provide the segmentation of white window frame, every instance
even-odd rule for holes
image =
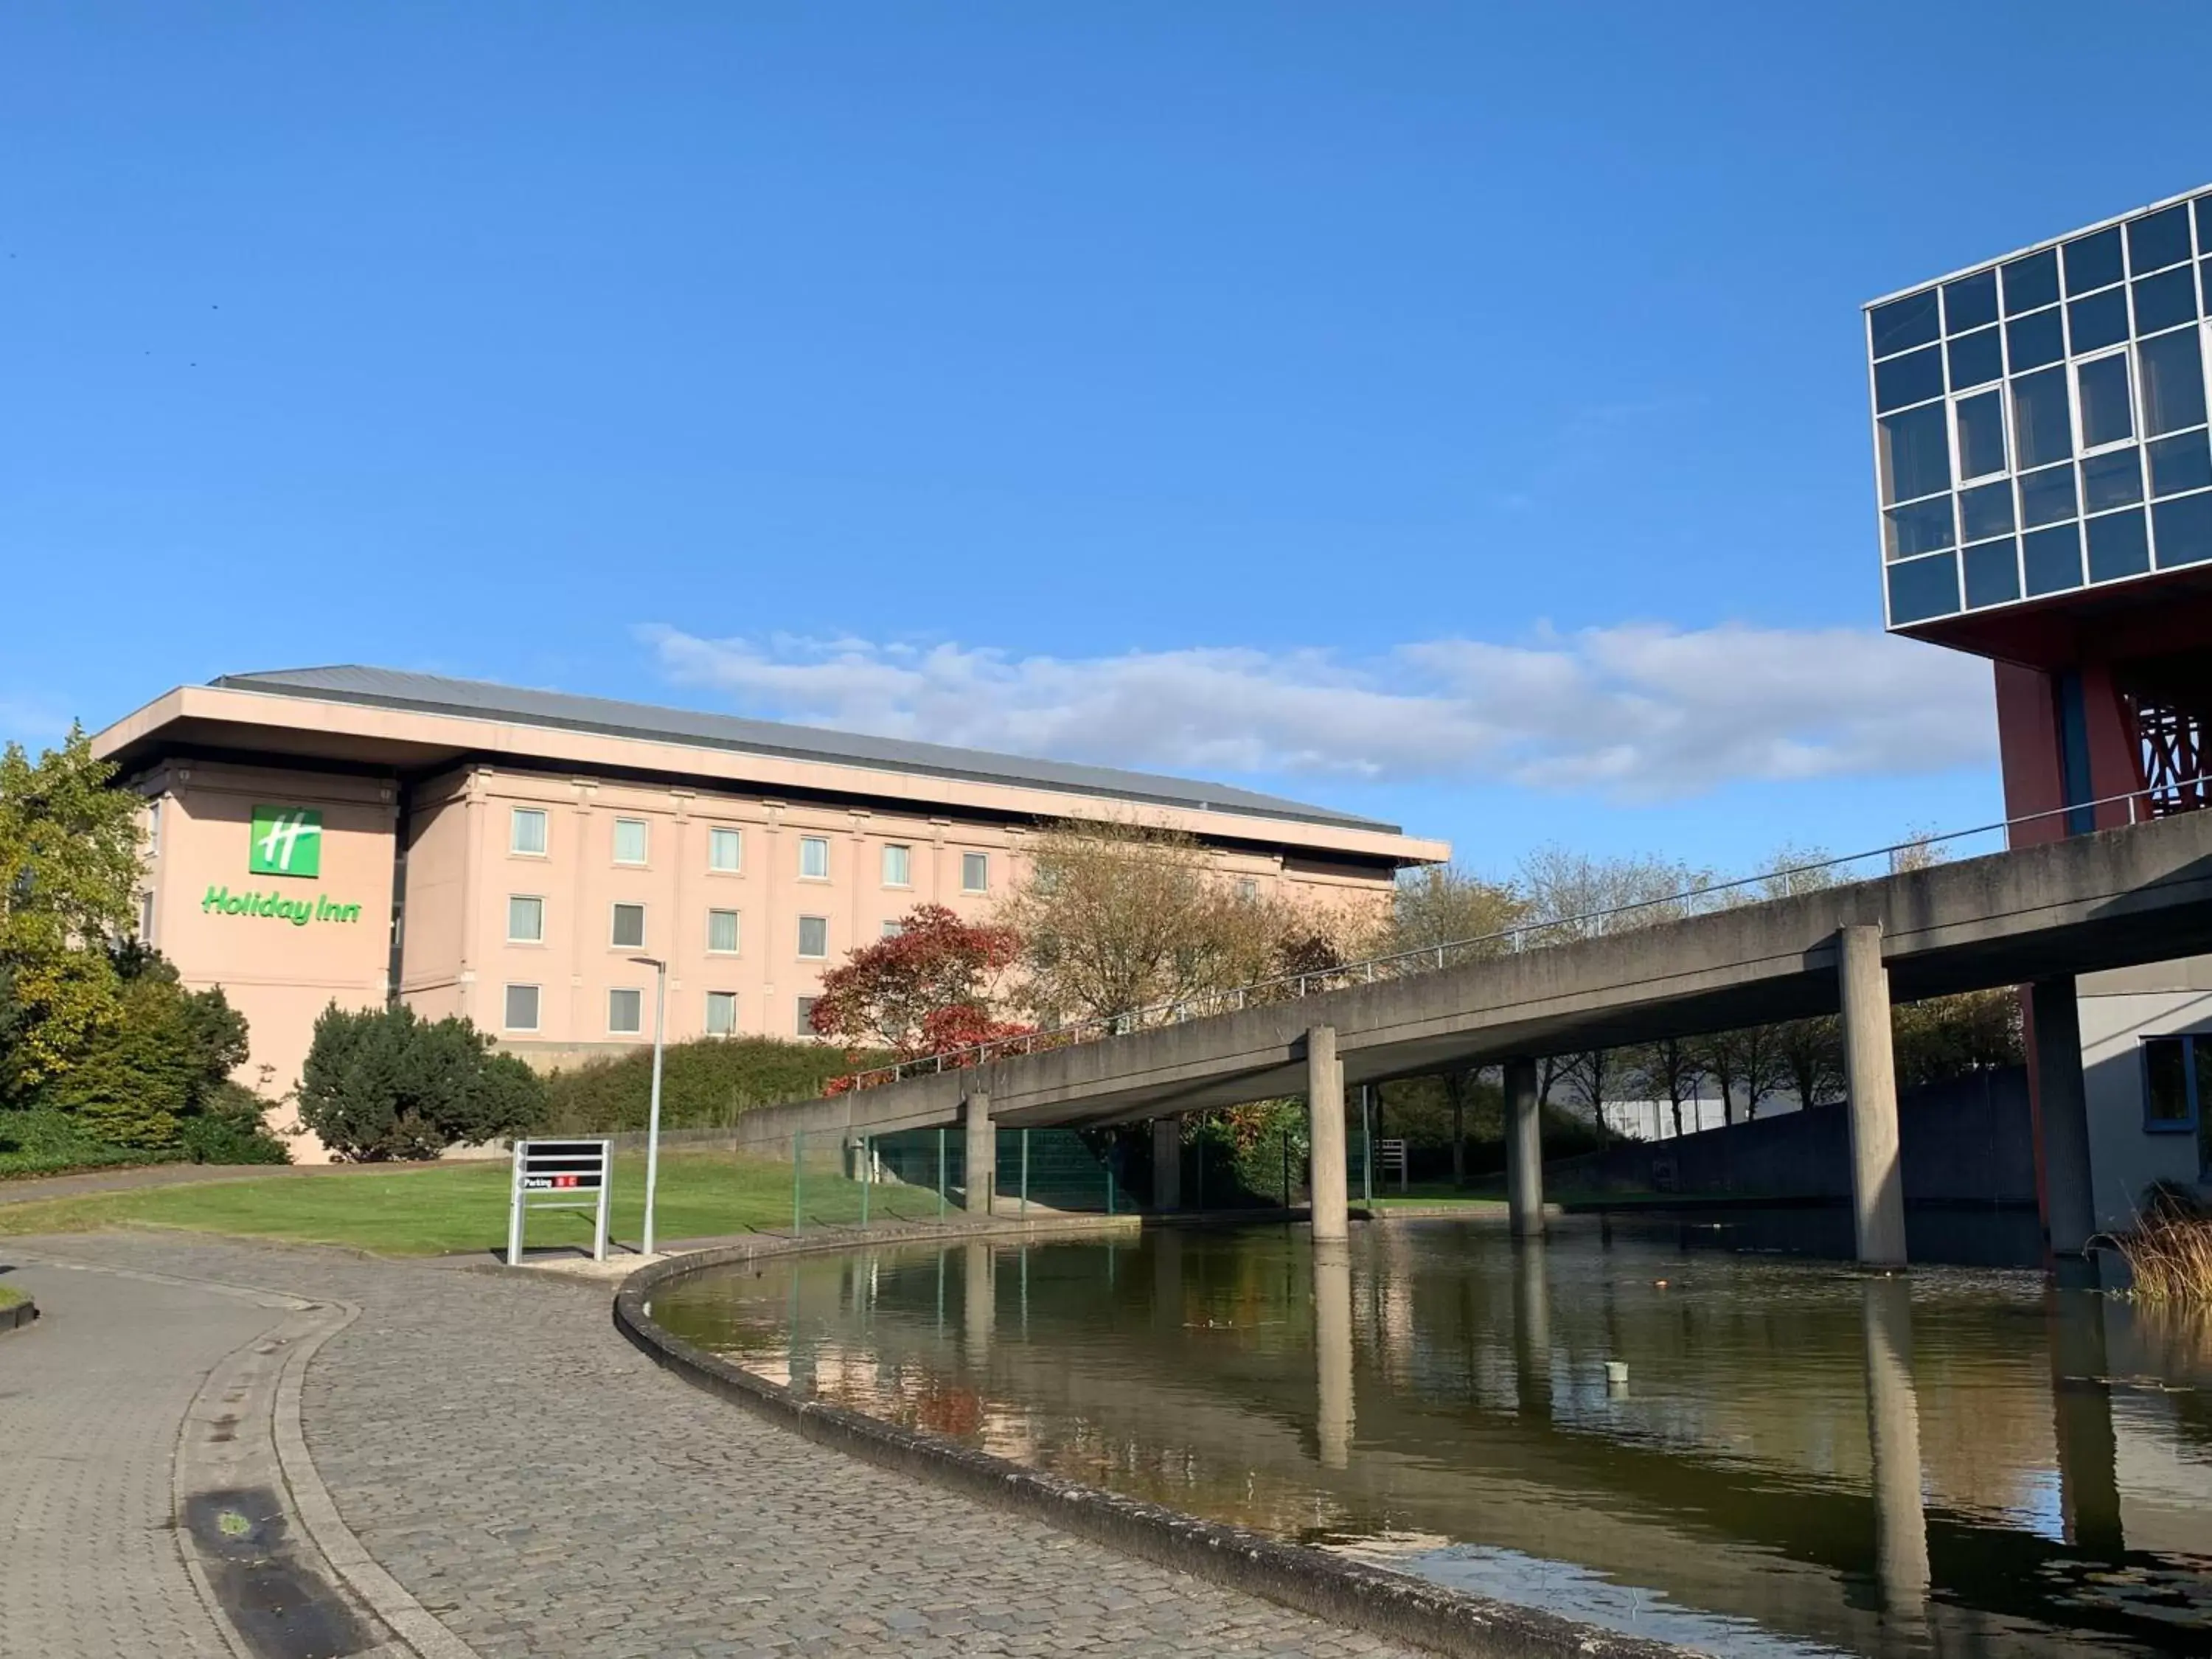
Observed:
[[[986,894],[989,891],[990,874],[990,855],[988,852],[963,850],[962,855],[962,893],[969,895]],[[969,885],[968,877],[970,860],[981,860],[982,879],[981,885]]]
[[[510,945],[544,946],[546,898],[541,895],[524,894],[509,894],[506,942]],[[533,937],[519,936],[514,931],[514,904],[519,900],[536,904],[538,908],[538,933]]]
[[[738,1032],[739,994],[734,991],[710,990],[706,992],[702,1015],[705,1034],[710,1036],[727,1037],[735,1036]],[[727,1005],[730,1019],[726,1029],[720,1030],[714,1030],[714,1012],[719,1000]]]
[[[610,949],[642,951],[647,948],[646,940],[649,938],[647,907],[644,902],[637,901],[614,901],[610,903],[608,944]],[[639,939],[634,942],[624,942],[618,938],[617,917],[623,909],[635,909],[639,917]]]
[[[545,858],[550,856],[550,810],[541,807],[510,807],[509,855],[517,857]],[[538,826],[538,836],[541,845],[534,850],[520,846],[519,829],[526,818],[535,818]]]
[[[827,961],[830,952],[830,918],[821,915],[802,915],[797,917],[797,937],[795,941],[799,959],[809,961]],[[805,924],[809,922],[817,922],[821,925],[823,949],[818,952],[810,952],[805,950]]]
[[[162,798],[155,795],[147,801],[147,828],[148,857],[158,859],[161,850],[161,843]]]
[[[650,820],[641,817],[622,816],[613,819],[612,842],[612,863],[625,867],[647,867],[650,862]],[[623,832],[625,827],[635,827],[638,833],[642,850],[637,858],[624,858],[622,854]]]
[[[2017,472],[2013,418],[2008,378],[1947,398],[1947,410],[1954,493],[1981,483],[2011,477]],[[2005,451],[2005,465],[1998,471],[1969,476],[1965,473],[1959,408],[1963,402],[1978,399],[1995,394]]]
[[[742,872],[744,862],[744,833],[740,827],[723,825],[709,825],[708,836],[708,867],[709,873],[734,874]],[[736,850],[735,860],[726,866],[715,862],[715,849],[720,838],[725,836],[732,838]]]
[[[830,838],[825,836],[804,835],[799,838],[799,879],[809,881],[827,881],[830,879]],[[820,848],[822,869],[818,874],[810,872],[807,867],[809,850],[815,848]]]
[[[607,1033],[611,1036],[643,1036],[643,988],[626,986],[614,986],[608,988],[605,1012]],[[617,1025],[614,1018],[615,998],[625,994],[636,998],[637,1022],[634,1027],[623,1028]]]
[[[502,1030],[535,1033],[542,1030],[543,1016],[543,988],[540,984],[526,982],[508,982],[502,987]],[[517,991],[529,991],[532,996],[535,1018],[532,1024],[521,1025],[512,1023],[512,994]]]
[[[2069,386],[2075,465],[2085,459],[2143,443],[2139,369],[2132,352],[2136,343],[2132,337],[2115,346],[2100,349],[2085,357],[2068,360],[2072,378]],[[2124,358],[2128,387],[2130,433],[2127,437],[2092,447],[2087,443],[2080,371],[2112,357]]]
[[[886,919],[880,925],[880,939],[886,940],[902,936],[906,928],[903,921],[896,919]]]
[[[137,896],[137,936],[141,943],[150,946],[155,943],[154,935],[156,908],[155,893],[151,889],[140,891]]]
[[[884,843],[881,848],[882,884],[888,889],[911,890],[914,884],[913,878],[914,848],[910,843]],[[906,872],[902,879],[894,879],[890,872],[894,854],[902,856]]]
[[[742,954],[742,925],[741,912],[734,908],[714,907],[708,909],[706,935],[707,941],[706,949],[708,954],[725,957],[736,957]],[[734,943],[726,948],[714,944],[715,918],[725,915],[731,919],[731,930]]]

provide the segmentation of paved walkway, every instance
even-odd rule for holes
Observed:
[[[0,1261],[33,1256],[264,1289],[362,1310],[309,1363],[299,1407],[315,1473],[367,1554],[481,1659],[777,1655],[1399,1655],[1406,1650],[1134,1559],[806,1443],[663,1374],[613,1332],[605,1286],[362,1260],[333,1252],[150,1234],[0,1242]],[[28,1266],[10,1279],[32,1290],[49,1315],[27,1333],[0,1337],[0,1447],[16,1448],[0,1499],[0,1607],[40,1620],[29,1651],[58,1659],[224,1652],[180,1567],[168,1493],[180,1422],[210,1370],[291,1315],[190,1285]]]

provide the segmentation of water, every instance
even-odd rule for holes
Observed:
[[[2212,1320],[2158,1322],[2111,1297],[2003,1269],[1923,1268],[1907,1279],[1865,1279],[1829,1264],[1711,1249],[1710,1231],[1571,1224],[1546,1245],[1523,1249],[1479,1224],[1441,1220],[1363,1229],[1348,1249],[1316,1256],[1303,1230],[1162,1231],[1109,1241],[903,1246],[702,1275],[660,1295],[653,1314],[672,1329],[803,1391],[1065,1475],[1452,1585],[1730,1656],[2212,1652]],[[1626,1385],[1607,1385],[1607,1361],[1627,1365]]]

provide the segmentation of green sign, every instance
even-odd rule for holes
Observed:
[[[314,922],[357,923],[361,919],[363,907],[360,902],[341,902],[319,893],[312,902],[304,896],[292,898],[278,891],[232,893],[227,886],[209,885],[203,898],[203,913],[280,920],[301,927]]]
[[[319,810],[258,804],[252,811],[249,873],[312,878],[319,876],[323,817]]]

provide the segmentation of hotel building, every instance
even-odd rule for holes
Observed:
[[[822,973],[927,902],[978,918],[1024,872],[1024,837],[1042,823],[1077,817],[1125,817],[1191,833],[1214,851],[1223,878],[1254,892],[1351,907],[1382,902],[1401,867],[1445,860],[1449,848],[1367,818],[1218,784],[380,669],[341,666],[237,675],[171,690],[99,733],[94,746],[145,799],[149,862],[140,928],[192,987],[219,985],[250,1021],[252,1051],[240,1079],[274,1097],[293,1086],[321,1010],[403,1000],[428,1018],[461,1014],[536,1066],[565,1065],[652,1041],[656,971],[643,957],[666,962],[668,1040],[739,1034],[804,1036]]]

